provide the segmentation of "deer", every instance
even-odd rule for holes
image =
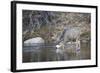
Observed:
[[[64,31],[60,32],[60,34],[56,32],[55,34],[54,32],[54,36],[51,38],[53,39],[56,44],[57,42],[56,49],[57,47],[56,52],[58,55],[58,60],[60,60],[61,59],[59,55],[63,55],[63,59],[68,59],[68,53],[72,52],[76,53],[76,56],[80,55],[80,36],[82,32],[81,28],[79,27],[67,27],[63,28],[63,30]],[[70,45],[73,44],[75,45]],[[69,45],[71,46],[68,46]],[[66,52],[66,53],[65,54],[65,52]]]

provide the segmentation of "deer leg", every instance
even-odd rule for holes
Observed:
[[[76,39],[76,54],[79,55],[80,53],[80,40],[78,39]]]
[[[80,41],[77,37],[76,42],[76,55],[77,59],[80,59]]]

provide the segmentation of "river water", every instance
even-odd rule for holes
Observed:
[[[72,52],[67,53],[69,52],[65,52],[62,54],[56,53],[56,47],[49,47],[51,46],[47,47],[41,47],[41,48],[30,46],[23,46],[23,54],[22,52],[23,57],[23,61],[24,63],[31,62],[40,62],[55,61],[60,61],[75,60],[84,60],[92,58],[91,57],[91,51],[90,42],[82,43],[81,41],[81,47],[79,55],[76,55],[75,51],[74,53],[73,50],[71,50]]]

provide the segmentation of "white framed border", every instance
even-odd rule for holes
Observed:
[[[56,5],[58,6],[47,5],[31,4],[24,4],[18,3],[20,4],[16,4],[16,27],[17,25],[16,30],[17,30],[16,33],[16,38],[17,36],[16,41],[17,45],[16,46],[16,70],[20,70],[31,69],[36,69],[49,68],[64,67],[70,67],[81,66],[96,65],[96,35],[95,37],[96,33],[96,8],[80,7],[75,7],[71,6],[73,7],[69,6],[68,7],[66,6],[60,6]],[[47,62],[31,63],[22,63],[22,10],[35,10],[50,11],[69,12],[74,12],[87,13],[91,13],[91,44],[95,44],[93,45],[91,45],[91,59],[89,60],[83,60],[67,61],[63,61],[51,62]]]

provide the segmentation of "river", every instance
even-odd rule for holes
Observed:
[[[23,53],[22,54],[23,58],[21,59],[23,59],[23,63],[32,62],[40,62],[55,61],[60,61],[75,60],[82,60],[91,59],[91,52],[90,41],[89,41],[85,43],[82,43],[81,41],[81,46],[80,53],[77,57],[76,53],[71,52],[70,54],[69,52],[69,54],[65,52],[62,54],[60,54],[56,53],[56,47],[49,47],[51,46],[47,47],[43,47],[39,48],[31,46],[25,47],[27,46],[23,46]]]

